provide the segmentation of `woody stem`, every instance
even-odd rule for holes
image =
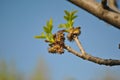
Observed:
[[[82,45],[77,36],[76,37],[75,35],[74,40],[79,48],[82,54],[85,55],[86,53]]]

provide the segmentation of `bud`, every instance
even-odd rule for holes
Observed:
[[[80,29],[80,27],[75,27],[77,28],[72,27],[74,28],[70,28],[69,31],[68,35],[67,36],[68,40],[71,41],[73,40],[74,36],[79,36],[81,32]]]

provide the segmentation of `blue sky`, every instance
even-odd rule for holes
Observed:
[[[35,66],[38,60],[41,56],[45,59],[51,71],[53,80],[60,80],[67,76],[70,76],[76,78],[76,80],[91,80],[94,76],[100,72],[104,72],[107,70],[111,70],[115,72],[116,73],[120,74],[120,68],[119,66],[113,67],[100,66],[100,65],[87,61],[81,59],[72,54],[67,52],[67,51],[62,55],[57,55],[49,54],[47,50],[48,46],[43,40],[40,40],[34,39],[34,35],[38,35],[42,32],[42,28],[45,24],[48,19],[53,18],[54,28],[53,32],[55,33],[58,30],[57,27],[60,23],[65,23],[65,21],[63,18],[64,14],[64,10],[78,10],[78,14],[77,12],[78,17],[75,21],[75,26],[81,26],[82,33],[79,37],[86,51],[92,55],[104,58],[107,58],[120,59],[120,49],[118,49],[118,45],[120,42],[120,30],[117,29],[93,16],[85,11],[70,3],[65,0],[0,0],[0,59],[4,59],[8,61],[8,62],[12,59],[14,59],[19,70],[20,70],[26,74],[28,74]],[[79,50],[74,42],[71,43],[67,42],[65,43],[67,44],[74,48],[75,50],[79,51]]]

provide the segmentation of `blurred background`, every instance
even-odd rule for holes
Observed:
[[[35,35],[39,35],[43,30],[43,27],[50,18],[53,18],[53,22],[54,26],[53,33],[57,32],[59,28],[57,28],[60,23],[65,23],[65,20],[63,18],[64,14],[64,10],[78,10],[78,14],[77,12],[78,17],[75,21],[75,26],[81,26],[81,30],[82,32],[79,38],[81,41],[86,51],[87,52],[92,55],[98,57],[105,58],[120,59],[120,49],[118,49],[118,45],[120,42],[120,30],[117,29],[93,16],[85,11],[70,3],[65,0],[0,0],[0,80],[120,80],[120,66],[109,67],[109,66],[100,65],[87,61],[81,59],[70,53],[66,51],[65,52],[65,53],[61,55],[57,54],[51,54],[47,52],[48,47],[47,43],[44,42],[44,40],[38,40],[34,38]],[[70,46],[76,50],[79,51],[79,50],[75,43],[71,41],[71,43],[66,40],[66,44]],[[119,3],[120,6],[120,0],[118,3]]]

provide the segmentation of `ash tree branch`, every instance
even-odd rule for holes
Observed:
[[[120,13],[120,10],[118,8],[117,0],[108,0],[108,6],[112,9],[119,13]]]
[[[82,46],[81,42],[79,41],[77,35],[76,37],[75,35],[74,40],[78,46],[83,56],[84,55],[86,54],[86,53],[83,47]]]
[[[67,1],[72,3],[73,4],[74,4],[79,7],[85,10],[98,18],[112,25],[114,26],[112,27],[117,27],[115,28],[120,29],[120,13],[119,12],[115,12],[117,11],[108,7],[106,8],[104,8],[102,3],[99,3],[94,0],[67,0]]]
[[[83,55],[80,53],[76,51],[70,47],[66,45],[65,44],[65,49],[75,55],[85,60],[87,60],[101,65],[112,66],[120,65],[120,60],[108,59],[104,59],[97,57],[95,57],[86,53],[87,54]]]
[[[78,46],[81,52],[82,53],[79,53],[70,47],[66,45],[65,46],[66,51],[67,50],[73,54],[85,60],[87,60],[101,65],[112,66],[120,65],[120,60],[108,59],[104,59],[97,57],[93,57],[95,56],[90,55],[87,53],[85,51],[79,39],[78,40],[78,36],[74,36],[73,38],[74,40]]]

